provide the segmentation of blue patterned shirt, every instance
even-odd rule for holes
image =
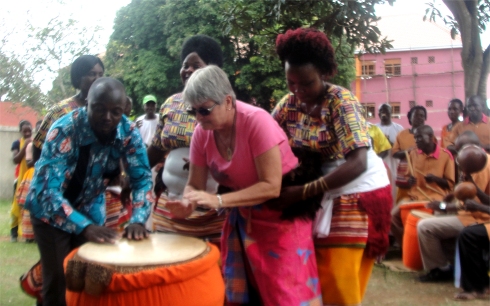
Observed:
[[[66,232],[80,234],[86,226],[92,224],[103,225],[106,217],[105,201],[104,192],[105,188],[103,174],[117,171],[121,156],[127,163],[127,173],[129,177],[132,190],[132,203],[133,207],[130,223],[145,223],[150,213],[150,194],[152,185],[150,169],[145,146],[138,131],[133,123],[123,116],[117,127],[115,139],[111,144],[103,144],[99,142],[89,125],[87,113],[85,108],[79,108],[64,116],[55,122],[49,130],[43,148],[41,157],[35,167],[35,172],[25,204],[25,208],[29,210],[32,216]],[[69,203],[63,195],[75,171],[79,155],[80,147],[90,145],[90,150],[85,178],[81,192],[73,203]]]

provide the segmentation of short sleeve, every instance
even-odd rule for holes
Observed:
[[[12,144],[11,147],[11,151],[17,150],[18,152],[20,149],[20,142],[19,140],[15,140]]]
[[[333,104],[333,123],[342,153],[344,156],[353,151],[359,148],[366,147],[370,147],[370,143],[369,138],[366,121],[365,120],[361,113],[360,104],[354,96],[347,90],[343,90],[336,93]]]
[[[244,120],[244,124],[239,130],[250,129],[249,138],[249,144],[254,158],[255,158],[269,150],[275,146],[287,140],[287,137],[279,125],[270,114],[261,110],[253,113]]]
[[[282,127],[284,127],[287,119],[287,103],[289,99],[289,94],[285,96],[275,105],[275,106],[271,113],[272,118]]]

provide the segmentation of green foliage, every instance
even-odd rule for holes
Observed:
[[[42,108],[45,97],[41,91],[38,84],[34,80],[32,73],[27,69],[25,65],[14,56],[9,56],[0,51],[0,100],[16,102],[22,102],[39,111]]]
[[[52,88],[47,94],[48,100],[50,104],[56,103],[76,94],[76,89],[72,86],[71,82],[70,73],[71,65],[59,70],[57,77],[53,80],[52,84]]]
[[[383,52],[391,46],[387,38],[381,38],[375,23],[378,20],[374,12],[374,4],[387,2],[383,0],[347,1],[320,1],[306,0],[302,1],[280,0],[259,1],[243,0],[135,0],[119,11],[115,20],[114,31],[109,42],[105,60],[108,74],[121,80],[125,84],[128,94],[134,99],[135,113],[141,113],[142,109],[138,102],[147,94],[155,94],[161,102],[169,96],[182,90],[179,72],[181,64],[180,51],[184,39],[195,34],[205,34],[219,40],[224,53],[224,69],[228,74],[239,99],[249,102],[253,100],[263,107],[269,110],[271,101],[276,101],[287,92],[283,68],[275,53],[275,40],[278,34],[288,29],[303,26],[313,26],[325,31],[336,48],[340,73],[331,81],[348,88],[355,75],[353,52],[358,44],[369,52]]]

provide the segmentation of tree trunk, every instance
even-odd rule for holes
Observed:
[[[465,99],[478,94],[486,97],[486,81],[488,77],[488,54],[485,67],[478,23],[478,0],[442,0],[451,12],[458,23],[463,46],[461,54],[464,73],[464,77]]]

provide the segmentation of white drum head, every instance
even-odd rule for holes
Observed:
[[[412,210],[411,213],[412,214],[417,217],[421,219],[433,218],[436,217],[432,214],[428,213],[424,211],[416,210]]]
[[[150,234],[150,238],[139,241],[129,240],[124,238],[114,244],[100,244],[89,242],[81,246],[77,252],[77,256],[82,259],[94,263],[119,266],[150,266],[172,264],[184,261],[190,260],[202,254],[208,248],[205,242],[196,238],[172,234],[167,234],[159,233],[157,234]]]

